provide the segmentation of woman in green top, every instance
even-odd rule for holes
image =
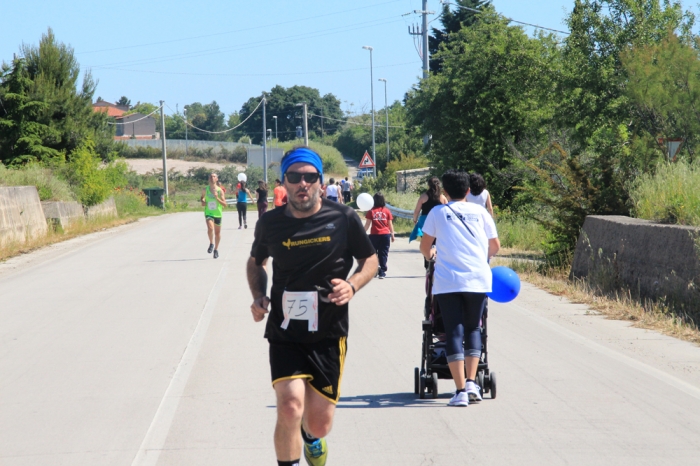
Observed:
[[[217,185],[218,175],[214,173],[209,175],[209,185],[202,191],[201,201],[202,205],[205,209],[204,213],[208,231],[208,236],[210,243],[207,253],[214,253],[214,259],[218,258],[218,248],[220,241],[220,237],[223,207],[227,206],[223,190]]]

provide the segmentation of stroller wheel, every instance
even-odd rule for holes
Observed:
[[[419,396],[420,400],[425,398],[426,384],[426,378],[424,370],[420,370],[419,385]]]
[[[419,394],[420,384],[420,371],[418,367],[417,366],[414,370],[414,392],[415,394]]]
[[[490,382],[490,393],[491,399],[495,399],[496,397],[497,392],[496,387],[496,381],[495,374],[494,372],[490,372],[490,378],[489,376]]]
[[[432,398],[435,399],[438,397],[438,376],[436,372],[432,372],[432,385],[431,390]]]

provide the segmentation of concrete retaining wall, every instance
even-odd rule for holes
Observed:
[[[262,146],[233,142],[192,140],[186,141],[183,139],[166,139],[166,146],[167,150],[179,151],[192,150],[198,150],[202,151],[211,150],[215,155],[225,150],[230,152],[239,147],[255,147],[259,148]],[[154,140],[148,140],[129,139],[121,141],[131,148],[148,147],[159,150],[162,150],[162,141],[153,139]]]
[[[0,241],[16,241],[23,242],[27,239],[32,239],[47,234],[47,225],[36,187],[32,186],[17,186],[15,187],[0,187],[0,198],[4,199],[2,203],[4,212],[3,219],[4,224],[0,225],[0,231],[4,231],[3,237]],[[18,224],[16,213],[20,214]]]
[[[115,217],[118,215],[115,202],[113,197],[111,197],[100,204],[95,205],[87,208],[87,212],[86,212],[88,219],[99,217]]]
[[[430,173],[430,168],[421,168],[417,169],[396,171],[397,183],[397,193],[411,192],[415,192],[422,188],[427,188],[427,186],[422,186],[426,178]]]
[[[41,203],[47,221],[51,221],[59,225],[64,229],[77,221],[85,219],[85,213],[83,207],[80,203],[76,202],[45,201]]]
[[[643,220],[620,216],[587,216],[577,244],[570,276],[577,278],[587,278],[592,285],[610,289],[629,289],[633,295],[643,298],[659,299],[663,298],[669,301],[679,302],[692,308],[700,306],[700,228],[659,224]]]

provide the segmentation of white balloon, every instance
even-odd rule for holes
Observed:
[[[247,177],[246,174],[241,172],[241,173],[238,174],[238,180],[239,182],[243,182],[247,181]]]
[[[362,193],[357,197],[356,201],[358,208],[362,211],[366,211],[371,210],[374,206],[374,200],[372,196],[368,193]]]

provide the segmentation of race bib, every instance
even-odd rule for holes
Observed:
[[[308,331],[318,331],[318,293],[314,291],[310,292],[291,292],[285,291],[282,300],[284,320],[280,328],[287,330],[290,320],[304,320],[308,322]]]
[[[208,201],[208,209],[211,210],[216,210],[217,208],[217,202],[215,201]]]

